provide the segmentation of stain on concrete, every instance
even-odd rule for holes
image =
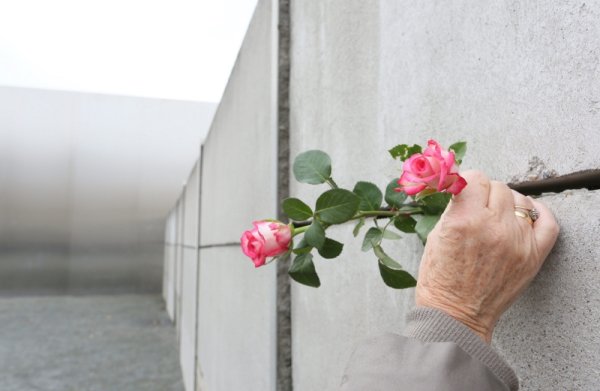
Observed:
[[[511,178],[511,182],[514,183],[547,179],[552,178],[558,176],[556,170],[550,168],[545,164],[543,160],[536,156],[533,156],[528,163],[528,170],[524,174],[516,175]]]

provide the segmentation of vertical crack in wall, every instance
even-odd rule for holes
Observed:
[[[282,201],[289,196],[289,166],[290,162],[289,139],[290,128],[289,113],[289,85],[290,63],[290,0],[278,0],[278,43],[277,109],[278,154],[277,161],[278,165],[277,172],[277,191],[278,219],[282,221],[287,218],[281,208]],[[277,261],[277,331],[276,382],[278,391],[289,391],[293,390],[292,372],[291,305],[290,282],[288,271],[291,257]]]

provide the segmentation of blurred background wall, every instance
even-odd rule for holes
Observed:
[[[162,284],[162,258],[165,217],[181,190],[182,183],[199,153],[199,146],[205,135],[215,110],[215,104],[207,103],[8,87],[0,88],[0,294],[78,293],[93,292],[159,292]]]

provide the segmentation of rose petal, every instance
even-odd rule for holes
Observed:
[[[458,175],[457,174],[457,179],[445,190],[455,195],[456,195],[460,193],[464,188],[467,184],[466,180],[462,177]]]

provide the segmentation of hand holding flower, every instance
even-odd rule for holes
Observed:
[[[289,274],[291,278],[302,284],[313,287],[320,287],[320,280],[313,262],[313,253],[317,252],[322,258],[331,259],[339,257],[345,245],[328,236],[326,231],[330,227],[355,220],[354,236],[358,236],[366,221],[371,219],[374,225],[367,230],[362,241],[361,251],[371,251],[378,262],[379,271],[385,284],[396,289],[414,287],[417,282],[400,264],[384,251],[383,239],[390,240],[401,238],[397,233],[391,232],[393,228],[404,233],[416,233],[424,243],[453,195],[459,194],[466,185],[465,179],[458,174],[458,166],[466,150],[466,143],[460,142],[452,145],[449,150],[444,150],[435,140],[429,140],[427,148],[422,152],[421,146],[401,144],[388,151],[392,157],[404,162],[402,175],[388,184],[384,194],[376,184],[365,181],[358,181],[352,190],[339,187],[332,177],[331,159],[325,152],[317,150],[306,151],[297,156],[293,165],[293,172],[297,181],[314,185],[327,184],[330,188],[318,197],[313,207],[297,198],[283,199],[282,210],[294,222],[289,225],[270,220],[254,221],[254,229],[244,232],[241,239],[241,246],[244,254],[251,258],[256,267],[262,266],[279,256],[293,254]],[[304,235],[293,249],[292,236]],[[380,225],[384,219],[389,221]]]

